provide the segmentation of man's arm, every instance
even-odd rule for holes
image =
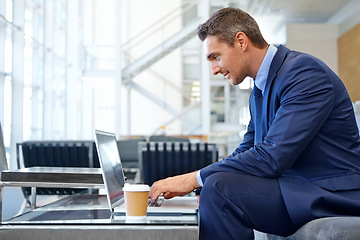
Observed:
[[[169,177],[165,179],[155,182],[152,186],[149,194],[149,198],[150,198],[152,202],[155,202],[158,197],[161,193],[164,193],[164,197],[167,199],[177,196],[180,196],[188,194],[196,188],[200,187],[200,186],[197,180],[196,173],[197,172],[193,172],[181,175],[180,175],[173,177]]]
[[[246,151],[251,148],[254,147],[254,133],[255,135],[254,128],[252,118],[251,118],[248,125],[247,130],[247,131],[244,136],[243,142],[237,147],[233,153],[228,156],[229,157],[233,157],[242,152]]]

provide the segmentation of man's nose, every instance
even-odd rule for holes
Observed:
[[[216,75],[221,72],[221,69],[219,65],[215,64],[211,64],[211,71],[213,75]]]

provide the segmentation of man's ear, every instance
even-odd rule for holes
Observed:
[[[243,32],[238,32],[235,36],[235,41],[244,51],[247,47],[248,41],[248,39],[245,33]]]

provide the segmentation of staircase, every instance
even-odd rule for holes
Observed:
[[[171,52],[179,47],[195,35],[196,36],[197,28],[202,20],[198,17],[190,22],[185,26],[177,33],[149,51],[127,66],[122,70],[122,75],[125,81],[124,82],[125,84],[138,74],[144,70],[148,68],[153,64]]]
[[[163,76],[152,74],[150,67],[155,63],[160,60],[173,51],[180,47],[190,39],[196,36],[198,27],[201,23],[201,17],[196,17],[190,21],[177,32],[158,45],[151,49],[143,55],[134,60],[122,69],[122,83],[139,93],[154,103],[173,116],[173,118],[167,122],[168,124],[180,118],[185,125],[190,126],[193,130],[195,125],[198,128],[199,123],[186,116],[185,114],[188,110],[196,107],[200,107],[200,102],[197,102],[180,111],[176,109],[147,89],[138,84],[132,80],[136,76],[145,70],[157,78],[159,79]],[[183,11],[182,9],[183,14],[190,9],[197,6],[198,2],[189,0],[182,3]],[[178,91],[182,91],[178,87],[174,86],[170,80],[165,79],[161,79],[164,85]],[[188,93],[180,92],[185,99],[189,99]],[[174,14],[168,13],[169,16]]]

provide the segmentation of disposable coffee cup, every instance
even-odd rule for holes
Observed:
[[[146,220],[148,201],[149,194],[150,188],[148,185],[140,184],[126,184],[123,188],[124,193],[125,197],[126,215],[126,220],[137,221],[142,221]]]

